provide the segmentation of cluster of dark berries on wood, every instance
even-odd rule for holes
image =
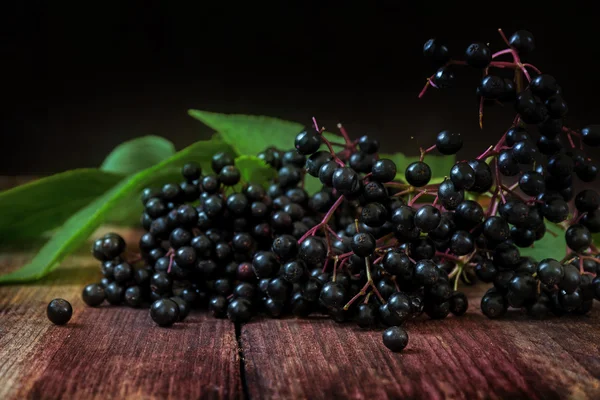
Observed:
[[[435,320],[466,313],[468,306],[467,296],[458,290],[459,284],[494,283],[481,302],[482,313],[496,319],[510,307],[526,309],[536,319],[549,313],[587,313],[600,292],[598,249],[593,245],[591,233],[600,232],[600,198],[594,190],[574,191],[574,177],[588,183],[595,178],[597,167],[582,151],[583,145],[600,145],[600,125],[590,126],[578,132],[563,126],[566,104],[554,79],[541,74],[531,77],[528,71],[538,69],[520,61],[520,54],[533,49],[533,38],[528,32],[517,32],[507,43],[509,48],[493,54],[486,44],[474,43],[467,48],[464,62],[450,59],[448,49],[433,39],[426,43],[424,53],[441,68],[428,80],[425,88],[449,86],[453,66],[463,64],[483,70],[484,77],[477,91],[482,108],[490,100],[516,104],[517,116],[498,142],[476,158],[457,162],[441,183],[433,183],[427,155],[433,151],[454,156],[464,145],[460,133],[440,131],[431,147],[421,150],[421,159],[399,169],[393,161],[379,156],[380,142],[368,135],[352,140],[340,124],[338,141],[328,140],[314,118],[312,128],[298,134],[288,150],[269,148],[257,155],[278,173],[267,186],[244,182],[231,154],[214,154],[210,172],[193,163],[183,166],[183,181],[144,191],[142,225],[146,231],[139,241],[139,257],[125,256],[125,242],[113,233],[95,241],[92,252],[102,264],[103,281],[86,287],[82,296],[89,306],[97,306],[107,299],[110,304],[149,305],[151,318],[162,327],[184,319],[192,308],[207,308],[213,316],[244,324],[258,314],[276,318],[288,315],[303,317],[316,313],[328,315],[337,322],[355,321],[362,328],[384,328],[383,343],[392,351],[401,351],[409,341],[404,322],[424,315]],[[570,251],[562,260],[523,258],[519,249],[531,247],[547,235],[561,234],[546,228],[546,221],[569,226],[564,235]],[[516,70],[517,80],[498,79],[488,73],[494,67]],[[318,180],[321,189],[311,195],[304,188],[308,179]],[[495,60],[505,54],[513,56],[513,63]],[[562,137],[567,137],[569,145],[562,147]]]
[[[464,62],[452,59],[447,47],[433,39],[424,44],[424,53],[439,69],[428,80],[419,97],[431,86],[440,88],[449,87],[451,79],[439,81],[439,77],[454,77],[452,69],[462,64],[481,70],[483,76],[476,92],[479,102],[479,120],[482,125],[484,107],[497,102],[513,105],[517,114],[511,125],[496,144],[491,146],[474,160],[458,162],[452,169],[447,179],[439,186],[436,199],[447,210],[454,210],[451,223],[458,230],[445,236],[448,244],[437,249],[454,255],[472,254],[464,269],[479,280],[495,285],[482,297],[481,311],[490,318],[501,317],[508,308],[524,308],[533,318],[544,318],[551,312],[557,315],[568,313],[585,314],[592,308],[594,297],[600,298],[600,259],[591,234],[600,232],[600,197],[594,189],[575,190],[576,181],[587,183],[595,181],[599,166],[584,153],[585,146],[600,147],[600,125],[590,125],[578,131],[568,128],[564,123],[568,108],[561,88],[555,78],[522,61],[520,57],[533,51],[535,42],[531,32],[518,31],[509,38],[499,31],[508,48],[494,53],[483,43],[471,44],[464,53]],[[519,249],[533,247],[546,235],[560,235],[548,228],[546,222],[558,224],[565,229],[566,255],[561,259],[521,257]],[[465,192],[490,194],[492,200],[486,211],[477,203],[466,199]],[[499,73],[507,69],[515,72],[513,78],[504,77]],[[444,154],[439,137],[437,145],[423,152],[437,148]],[[512,61],[497,61],[503,55],[512,57]]]

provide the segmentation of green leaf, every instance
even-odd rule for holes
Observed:
[[[125,175],[129,175],[150,167],[174,155],[176,151],[172,142],[162,137],[150,135],[138,138],[124,142],[118,146],[106,157],[101,166],[103,171]]]
[[[137,194],[145,187],[155,182],[166,174],[171,173],[173,168],[182,166],[185,162],[194,161],[200,163],[203,168],[209,168],[212,154],[221,151],[232,151],[229,146],[218,140],[198,142],[179,152],[158,164],[125,178],[113,188],[70,217],[65,223],[44,246],[31,262],[20,269],[0,277],[0,283],[12,283],[29,281],[39,279],[54,269],[68,255],[79,248],[94,231],[105,221],[111,210],[122,206],[132,195]]]
[[[61,225],[74,213],[94,200],[116,185],[123,177],[96,169],[76,169],[37,180],[0,193],[0,209],[4,211],[0,220],[0,235],[3,244],[41,237],[42,234]]]
[[[427,154],[424,160],[430,167],[432,171],[432,178],[429,184],[437,184],[443,182],[445,176],[449,175],[450,170],[455,163],[455,155],[441,156],[436,156]],[[393,154],[380,154],[380,160],[385,158],[393,160],[397,167],[397,171],[396,180],[406,183],[405,176],[405,170],[412,162],[419,161],[419,156],[406,156],[401,153],[395,153]]]
[[[546,222],[547,231],[541,239],[535,242],[532,247],[524,248],[519,248],[521,256],[529,256],[539,261],[546,258],[552,258],[560,261],[566,254],[566,248],[565,232],[562,226],[550,222]]]
[[[260,116],[237,114],[223,114],[197,110],[189,110],[188,114],[221,134],[224,141],[233,147],[237,155],[256,155],[269,147],[274,147],[280,150],[286,150],[293,149],[296,135],[305,129],[304,125],[298,123],[265,116]],[[339,136],[325,131],[324,136],[329,140],[340,143],[344,142]]]
[[[308,174],[306,174],[304,179],[305,179],[304,189],[306,190],[309,195],[312,195],[322,190],[323,186],[319,179],[312,176]]]
[[[600,247],[600,232],[592,235],[593,243],[596,247]]]
[[[235,158],[235,165],[240,171],[242,179],[247,183],[253,183],[263,185],[265,185],[276,176],[276,171],[263,160],[255,156],[247,155],[243,155]]]

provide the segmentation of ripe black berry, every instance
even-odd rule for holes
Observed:
[[[424,162],[420,161],[416,161],[408,165],[405,172],[405,178],[408,183],[413,186],[417,187],[421,187],[426,185],[430,182],[432,172],[429,166]]]
[[[219,174],[222,169],[226,166],[230,166],[234,165],[235,161],[233,157],[229,154],[224,152],[219,152],[214,154],[211,161],[211,166],[214,173]]]
[[[521,176],[519,180],[519,188],[526,194],[530,196],[537,196],[545,191],[545,182],[544,177],[540,174],[534,171],[528,171]]]
[[[332,182],[333,188],[340,192],[342,194],[348,194],[356,191],[359,187],[359,178],[357,173],[352,169],[348,167],[342,167],[336,169],[332,177]]]
[[[453,181],[449,179],[445,179],[438,188],[438,197],[441,204],[448,210],[454,210],[464,199],[464,191],[457,189]]]
[[[222,168],[218,175],[219,180],[223,185],[228,186],[233,186],[240,182],[241,174],[238,168],[233,165],[229,165]]]
[[[557,261],[553,259],[545,259],[540,261],[537,268],[537,275],[542,283],[548,286],[553,286],[559,283],[562,279],[564,275],[564,271],[562,265]]]
[[[73,312],[71,304],[67,301],[61,298],[57,298],[52,300],[47,307],[47,316],[50,321],[56,325],[63,325],[67,323],[71,318]]]
[[[376,246],[376,242],[374,237],[369,233],[359,232],[361,233],[357,233],[352,237],[351,246],[352,251],[357,255],[361,257],[366,257],[371,255],[374,251]]]
[[[82,296],[83,301],[89,306],[94,307],[98,306],[104,302],[105,296],[104,288],[98,284],[90,284],[83,289]]]
[[[321,145],[321,137],[317,132],[313,131],[305,131],[300,133],[296,136],[295,143],[295,147],[298,153],[304,155],[309,155],[314,153],[318,150]]]
[[[453,183],[456,189],[462,189],[469,190],[475,183],[475,172],[473,168],[466,162],[459,162],[452,167],[450,173],[450,178]]]
[[[455,315],[460,316],[465,314],[468,309],[468,300],[465,294],[461,292],[455,292],[450,299],[450,312]]]
[[[141,306],[143,302],[142,291],[140,287],[136,285],[137,286],[132,286],[126,289],[124,294],[124,298],[125,304],[131,307],[137,307]]]
[[[415,213],[414,220],[415,226],[423,232],[427,233],[432,231],[437,228],[441,221],[441,215],[440,211],[436,208],[430,205],[424,205]]]
[[[569,227],[566,232],[565,235],[566,242],[570,249],[576,252],[582,252],[588,248],[592,243],[592,236],[589,230],[584,225],[576,224]]]
[[[509,40],[510,45],[514,48],[520,53],[525,54],[531,53],[535,48],[535,43],[533,35],[529,31],[523,30],[519,30],[512,35]]]
[[[486,219],[483,229],[484,236],[489,240],[493,242],[500,242],[509,238],[510,232],[509,226],[507,222],[501,217],[493,216]]]
[[[320,293],[319,300],[321,304],[329,310],[339,310],[343,308],[347,301],[346,288],[345,290],[344,286],[337,282],[327,282],[323,287]]]
[[[451,237],[450,242],[450,248],[452,252],[456,255],[460,256],[465,255],[471,253],[474,249],[475,243],[473,238],[471,234],[467,231],[461,231],[463,230],[455,232]]]
[[[536,77],[531,81],[530,86],[531,90],[533,94],[543,99],[546,99],[553,95],[557,93],[558,87],[555,79],[553,76],[546,74],[541,74]]]
[[[201,174],[201,168],[198,164],[193,162],[190,162],[185,164],[182,168],[182,174],[185,179],[189,182],[191,182],[200,178]]]
[[[494,290],[490,290],[481,298],[481,309],[484,315],[492,319],[498,318],[502,316],[506,313],[508,306],[507,299],[499,292]]]
[[[402,328],[398,326],[394,326],[386,329],[382,334],[383,338],[383,342],[386,347],[390,350],[394,352],[399,352],[403,350],[407,346],[408,342],[408,335],[406,331]]]
[[[429,286],[435,284],[439,278],[439,274],[438,270],[433,262],[429,260],[419,260],[415,265],[414,272],[414,276],[421,285]]]
[[[150,315],[152,319],[155,323],[161,327],[167,327],[171,326],[178,320],[179,316],[179,306],[173,300],[167,299],[160,299],[153,302],[150,308]]]
[[[468,190],[478,193],[483,193],[489,191],[493,183],[493,178],[492,171],[489,165],[485,161],[473,159],[468,162],[471,167],[475,172],[475,184]]]
[[[472,66],[476,68],[484,68],[488,66],[492,59],[492,53],[489,47],[483,43],[473,43],[467,47],[465,54],[465,59],[468,65]]]
[[[479,88],[479,94],[487,99],[497,99],[501,97],[505,92],[505,84],[504,79],[498,76],[494,75],[486,75],[481,81]]]
[[[386,208],[382,203],[373,202],[375,203],[370,203],[364,206],[361,212],[361,222],[370,227],[380,227],[384,225],[387,221],[388,213]]]
[[[308,174],[314,177],[318,177],[320,168],[327,162],[333,159],[332,155],[327,151],[318,151],[313,154],[307,159],[305,167]]]
[[[397,172],[396,165],[392,160],[386,159],[380,159],[375,162],[372,167],[371,172],[372,174],[371,179],[378,182],[385,183],[392,181],[395,177]]]
[[[449,131],[445,130],[438,133],[436,140],[436,147],[439,152],[445,155],[451,155],[455,154],[462,148],[463,144],[463,140],[460,133],[453,133]]]
[[[434,75],[433,79],[433,83],[439,88],[447,88],[451,86],[455,78],[453,71],[448,67],[443,67],[438,69]]]
[[[423,47],[423,52],[424,56],[428,58],[436,65],[442,65],[446,63],[450,58],[448,48],[444,45],[440,43],[436,38],[432,38],[425,43]]]

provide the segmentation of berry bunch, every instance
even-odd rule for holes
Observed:
[[[400,172],[393,160],[379,156],[379,141],[367,135],[353,141],[340,124],[340,142],[329,140],[313,118],[314,128],[297,134],[292,150],[266,149],[257,156],[278,172],[268,187],[242,181],[233,157],[225,153],[214,154],[208,174],[193,162],[182,167],[183,182],[164,185],[160,190],[146,189],[142,193],[144,234],[139,241],[140,256],[125,257],[125,241],[113,233],[95,241],[92,254],[102,263],[102,282],[85,287],[82,299],[92,307],[105,301],[137,307],[149,303],[151,318],[162,327],[184,319],[191,309],[206,307],[215,316],[243,324],[259,313],[272,317],[325,313],[338,322],[353,320],[362,328],[386,327],[382,342],[392,351],[401,351],[409,342],[402,323],[423,314],[435,320],[467,312],[468,298],[458,290],[459,282],[470,285],[478,281],[495,285],[482,297],[481,310],[492,319],[503,315],[508,307],[525,308],[532,317],[541,318],[549,313],[587,313],[600,293],[598,250],[592,242],[592,233],[600,232],[600,196],[590,188],[575,195],[573,176],[590,183],[597,175],[597,167],[582,151],[583,145],[600,146],[600,126],[594,125],[577,132],[562,125],[567,107],[555,79],[520,61],[520,55],[533,50],[533,35],[522,30],[506,40],[508,48],[493,54],[487,45],[475,42],[466,49],[464,62],[450,59],[448,49],[433,39],[425,43],[424,52],[438,68],[419,96],[430,87],[443,88],[452,83],[454,65],[468,65],[484,72],[478,90],[481,123],[484,105],[491,101],[514,103],[518,115],[498,142],[473,159],[456,162],[441,183],[432,183],[432,172],[426,157],[432,151],[454,156],[464,145],[460,134],[442,130],[431,147],[421,150],[421,157]],[[528,248],[547,235],[558,233],[547,231],[545,221],[564,224],[569,253],[561,260],[521,257],[519,248]],[[515,80],[489,74],[492,68],[515,69]],[[307,179],[318,179],[322,188],[311,196],[304,188]],[[513,62],[496,61],[497,56],[512,55]],[[562,146],[561,136],[567,137],[570,147]],[[533,141],[532,125],[540,137]]]

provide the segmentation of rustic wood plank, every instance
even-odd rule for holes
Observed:
[[[237,398],[243,397],[240,376],[238,349],[234,327],[229,321],[217,320],[198,313],[191,314],[185,322],[168,329],[157,327],[151,320],[147,309],[105,306],[90,309],[81,301],[80,294],[85,284],[99,279],[98,264],[88,256],[71,259],[44,279],[29,285],[0,286],[0,399],[47,398]],[[46,318],[46,305],[54,297],[62,297],[70,301],[74,309],[73,319],[65,326],[54,326]],[[26,262],[30,255],[0,257],[0,272]]]
[[[398,354],[390,353],[381,343],[381,331],[363,331],[353,323],[341,324],[319,317],[308,320],[289,319],[277,320],[261,320],[247,324],[242,330],[246,381],[251,398],[296,398],[327,399],[336,397],[353,398],[453,398],[463,399],[484,398],[600,398],[600,310],[596,308],[590,316],[531,321],[515,310],[503,320],[490,320],[481,314],[478,301],[482,288],[468,290],[471,307],[465,316],[436,321],[425,318],[407,323],[410,340],[405,352]]]

